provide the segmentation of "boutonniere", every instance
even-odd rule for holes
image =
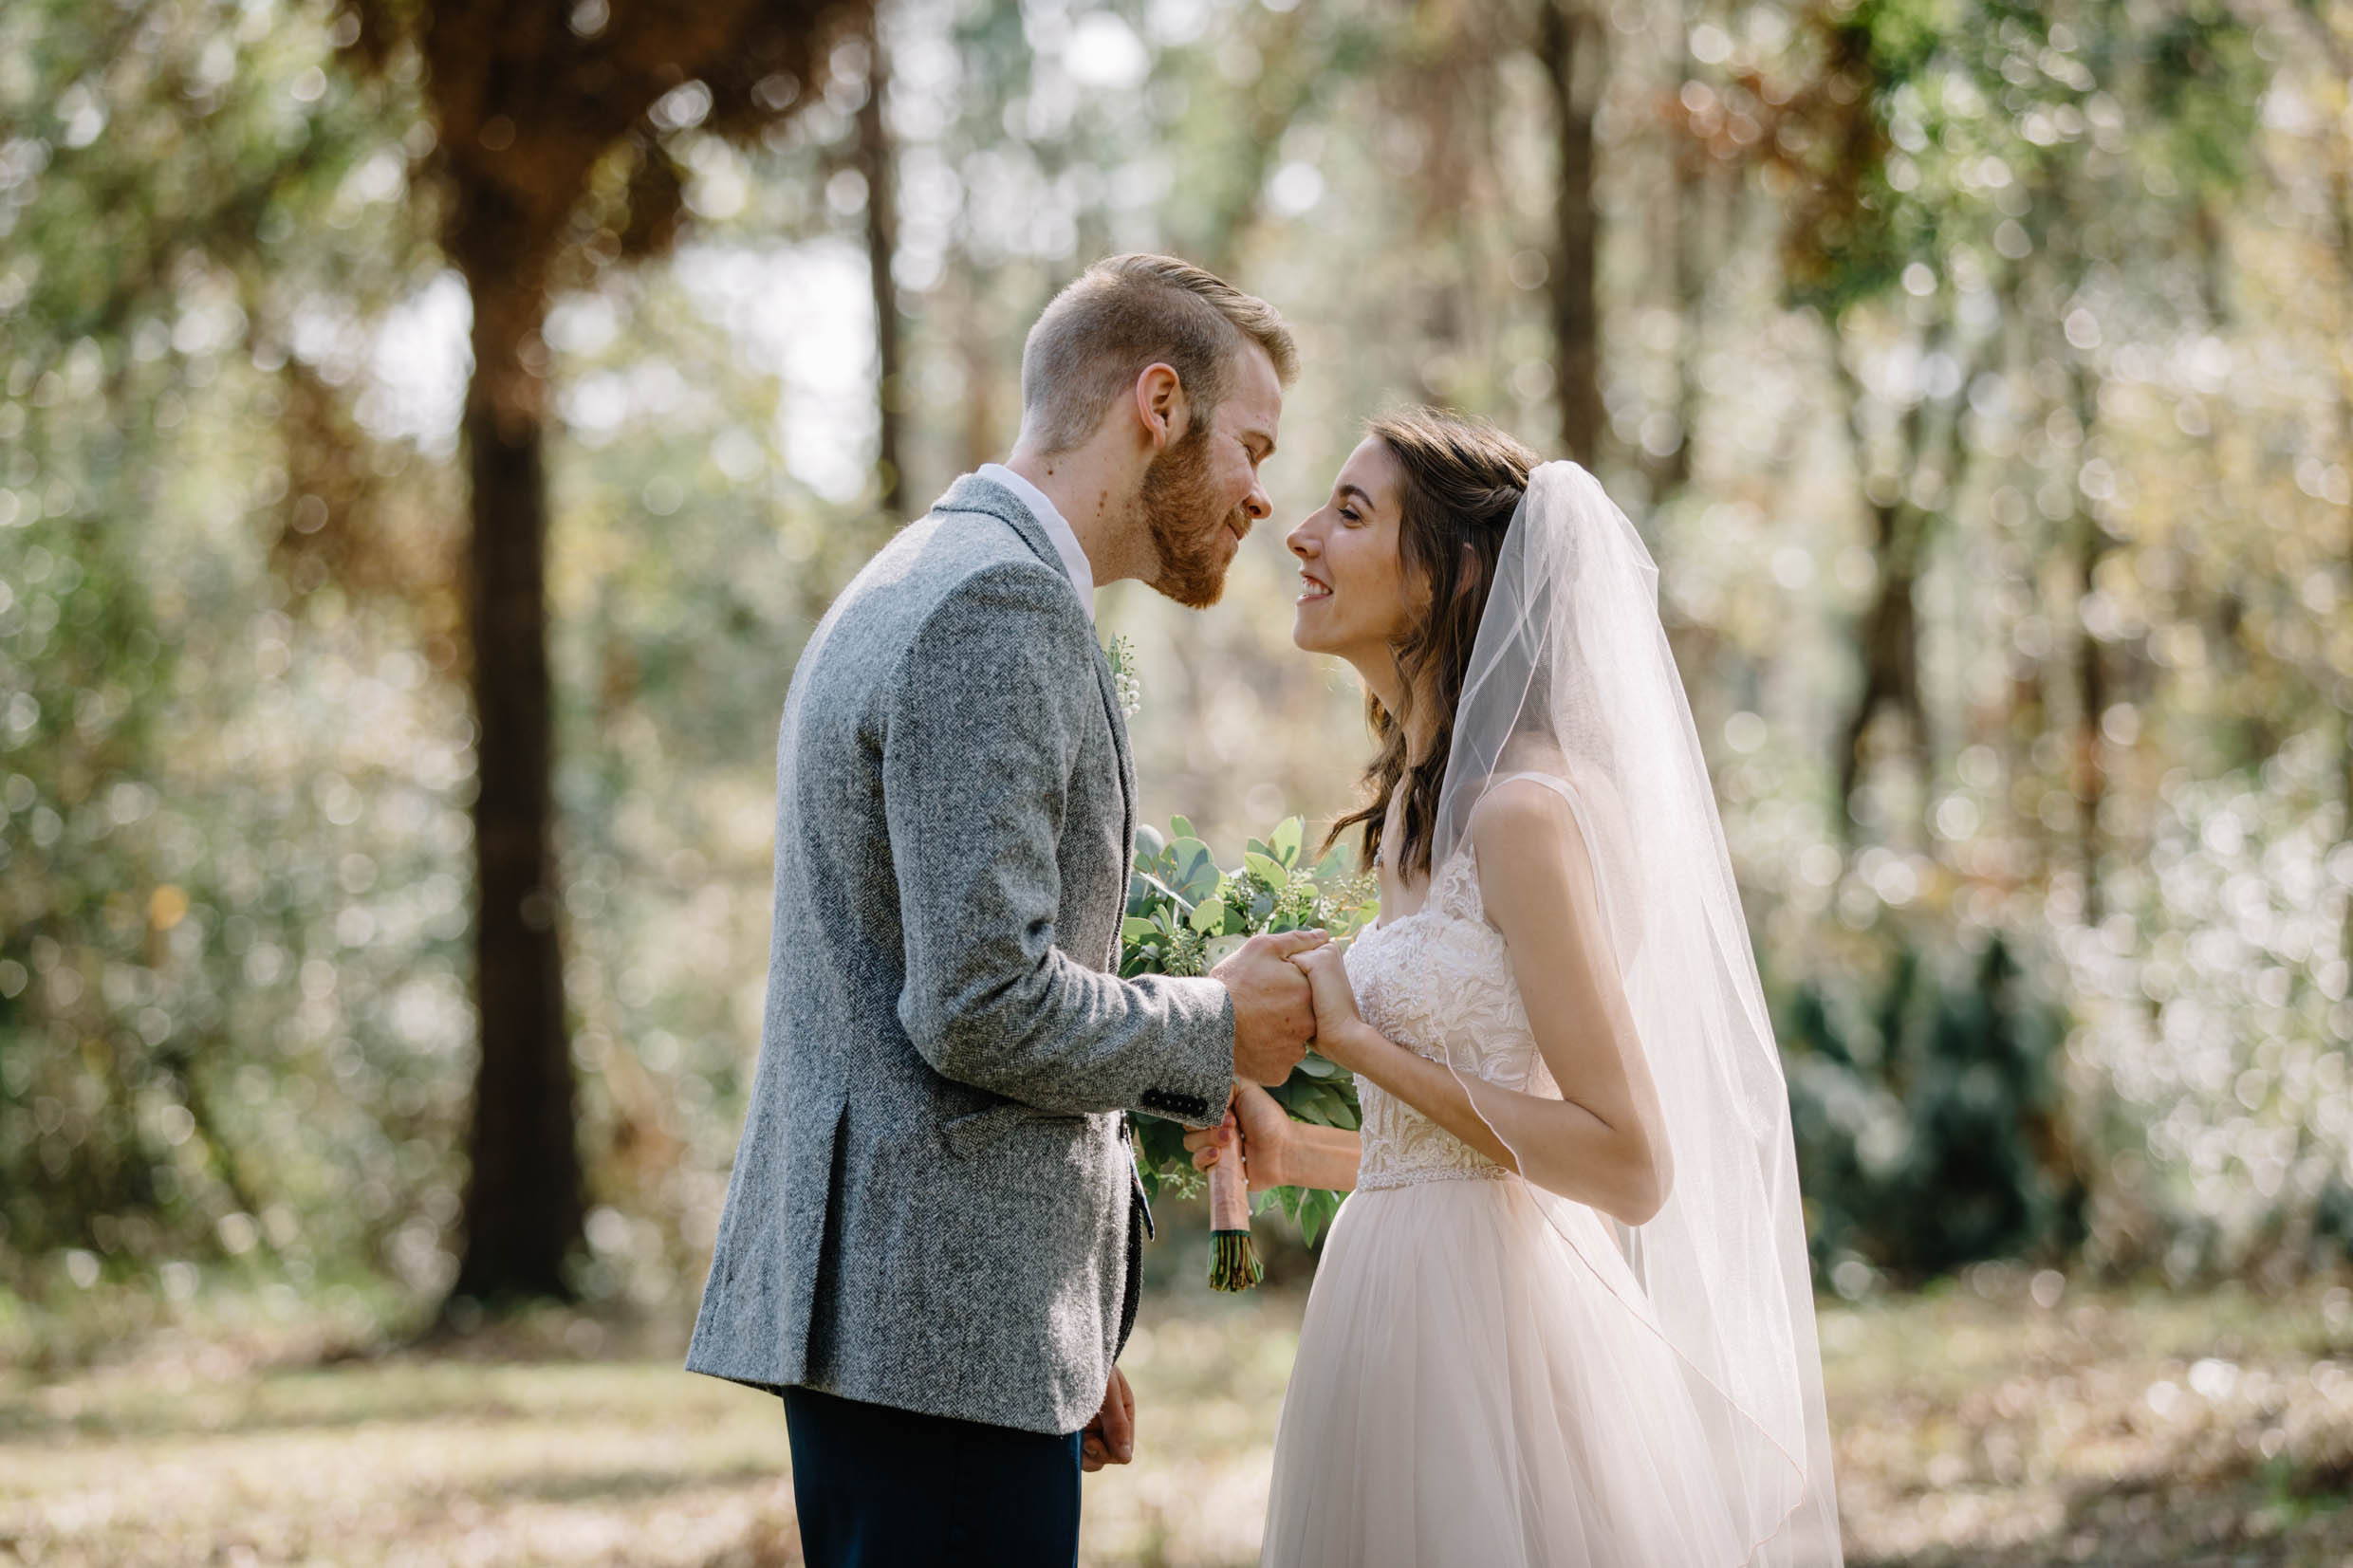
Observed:
[[[1139,679],[1134,672],[1134,648],[1125,636],[1115,636],[1105,647],[1104,654],[1114,679],[1116,698],[1123,717],[1132,720],[1139,710],[1141,691]]]

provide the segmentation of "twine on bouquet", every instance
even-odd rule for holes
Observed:
[[[1263,1281],[1263,1267],[1251,1232],[1247,1174],[1239,1128],[1207,1172],[1212,1219],[1212,1247],[1209,1282],[1214,1290],[1236,1293],[1255,1287]]]

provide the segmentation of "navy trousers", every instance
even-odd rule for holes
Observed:
[[[813,1568],[1074,1568],[1077,1559],[1081,1483],[1081,1435],[1055,1436],[918,1413],[793,1387],[783,1393],[788,1430],[795,1502],[805,1559]]]

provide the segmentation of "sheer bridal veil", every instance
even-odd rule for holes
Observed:
[[[1613,1227],[1619,1258],[1595,1257],[1610,1235],[1569,1213],[1558,1194],[1558,1156],[1542,1148],[1512,1149],[1536,1202],[1629,1311],[1669,1345],[1733,1515],[1758,1568],[1819,1568],[1841,1560],[1822,1377],[1786,1087],[1712,787],[1684,691],[1658,613],[1658,570],[1632,525],[1582,467],[1555,461],[1536,468],[1507,535],[1463,689],[1435,827],[1434,868],[1467,842],[1473,814],[1490,787],[1531,773],[1563,785],[1584,835],[1635,1025],[1657,1090],[1672,1157],[1672,1188],[1659,1212],[1640,1227]],[[1455,1063],[1475,1103],[1485,1086]]]

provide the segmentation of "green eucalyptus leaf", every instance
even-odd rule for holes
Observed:
[[[1221,933],[1227,915],[1227,909],[1222,899],[1214,896],[1205,899],[1195,908],[1190,922],[1194,930],[1206,935]]]
[[[1214,896],[1223,878],[1206,848],[1194,839],[1189,850],[1181,848],[1176,866],[1176,888],[1188,902],[1195,902]]]
[[[1305,821],[1303,817],[1293,816],[1284,820],[1274,830],[1270,842],[1270,855],[1287,869],[1296,864],[1304,846]]]
[[[1191,908],[1191,901],[1176,891],[1170,883],[1156,876],[1142,875],[1141,879],[1152,893],[1158,895],[1155,901],[1157,907],[1163,908],[1172,907],[1186,909]]]

